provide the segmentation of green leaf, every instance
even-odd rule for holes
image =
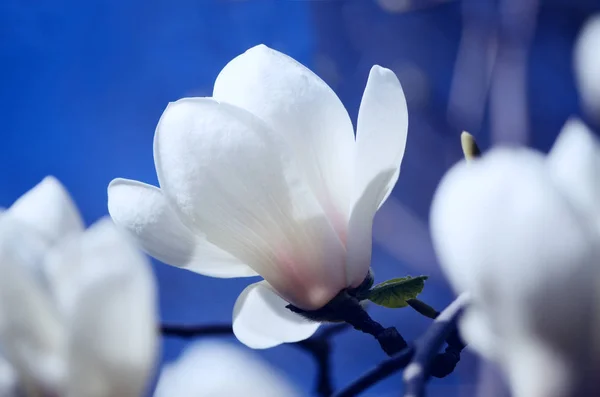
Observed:
[[[428,276],[421,276],[415,277],[407,276],[407,277],[391,279],[376,285],[368,292],[367,298],[374,303],[389,308],[400,308],[408,306],[407,300],[414,299],[421,293],[424,288],[424,283]]]

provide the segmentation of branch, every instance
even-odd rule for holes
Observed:
[[[186,339],[197,337],[205,336],[228,335],[233,334],[232,326],[228,324],[216,325],[195,326],[175,325],[168,325],[162,324],[160,327],[160,332],[163,336],[176,337]]]
[[[353,383],[334,395],[334,397],[351,397],[356,396],[371,386],[386,378],[401,369],[407,366],[411,359],[414,353],[414,348],[411,346],[407,346],[403,351],[384,361],[363,375]]]
[[[330,326],[325,328],[318,334],[311,338],[292,344],[311,354],[314,358],[317,364],[317,370],[318,376],[316,390],[319,396],[324,397],[330,397],[333,393],[330,361],[331,347],[330,338],[343,331],[348,328],[347,324],[343,323]],[[160,325],[160,331],[163,336],[176,337],[186,339],[207,336],[233,335],[233,331],[232,326],[228,324],[218,325],[194,326],[188,326],[164,325]]]
[[[335,397],[351,397],[356,396],[368,388],[398,371],[406,367],[405,379],[406,387],[406,396],[420,396],[423,394],[415,394],[415,389],[418,393],[424,389],[424,384],[430,374],[434,376],[441,377],[451,373],[460,358],[460,351],[466,346],[460,339],[456,330],[456,323],[468,302],[468,295],[462,294],[440,314],[424,336],[419,339],[414,345],[410,345],[389,359],[384,361],[335,395]],[[449,346],[444,353],[436,355],[436,353],[445,339]]]
[[[313,321],[345,322],[357,330],[372,336],[378,341],[382,349],[387,355],[391,356],[401,351],[407,346],[406,342],[399,333],[396,328],[392,327],[385,328],[380,324],[371,318],[356,296],[352,295],[351,291],[343,290],[326,305],[319,309],[310,311],[301,309],[291,304],[285,306],[291,311]]]
[[[430,375],[437,378],[442,378],[453,372],[460,359],[460,353],[465,348],[465,344],[461,339],[456,328],[455,328],[446,339],[447,347],[444,352],[437,355],[433,361],[433,366],[431,369]],[[411,299],[406,302],[414,309],[422,315],[429,318],[436,319],[441,314],[435,310],[435,309],[423,302],[417,299]]]
[[[415,354],[412,361],[406,369],[404,374],[405,390],[405,396],[416,397],[421,397],[424,395],[425,385],[429,375],[434,370],[436,354],[443,343],[447,338],[449,346],[446,351],[451,350],[453,353],[456,349],[457,362],[458,362],[460,351],[465,347],[460,339],[456,330],[457,322],[469,302],[469,296],[466,294],[462,294],[439,315],[423,337],[418,340],[415,345]]]

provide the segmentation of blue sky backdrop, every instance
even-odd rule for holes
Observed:
[[[152,155],[154,127],[168,102],[187,96],[209,96],[217,73],[231,58],[262,42],[293,57],[311,68],[334,88],[355,120],[368,72],[374,63],[390,68],[398,74],[408,99],[410,124],[407,150],[400,178],[391,200],[376,217],[373,265],[378,282],[395,276],[431,274],[422,299],[441,309],[453,298],[438,269],[427,232],[428,208],[436,185],[446,169],[461,158],[459,133],[468,127],[485,149],[498,139],[490,134],[490,111],[484,100],[481,118],[451,115],[448,110],[456,89],[453,84],[466,21],[486,33],[492,25],[510,31],[502,22],[496,1],[481,0],[455,1],[334,0],[308,1],[264,0],[229,1],[205,0],[88,0],[3,0],[0,5],[0,111],[2,143],[0,147],[0,205],[5,207],[48,174],[58,177],[73,195],[88,224],[106,214],[106,188],[111,179],[119,176],[157,184]],[[589,0],[541,1],[526,64],[527,90],[531,128],[522,141],[546,152],[566,119],[580,110],[572,72],[572,45],[584,18],[600,8],[599,2]],[[201,324],[230,322],[234,299],[250,280],[213,280],[155,262],[160,292],[161,319],[170,323]],[[333,362],[334,383],[338,389],[386,357],[373,339],[349,330],[335,340]],[[259,353],[268,361],[284,370],[304,394],[311,395],[316,367],[308,354],[287,345]],[[480,362],[466,353],[454,375],[430,383],[431,396],[474,396]],[[393,310],[373,308],[372,315],[386,326],[395,326],[410,341],[422,333],[430,322],[408,309]],[[398,395],[402,383],[399,374],[371,389],[365,396]],[[162,362],[173,361],[186,345],[181,340],[169,339],[164,342]],[[484,70],[477,66],[462,80],[466,99]],[[411,10],[399,12],[389,5],[395,3],[409,4]],[[485,51],[473,50],[474,57],[483,59]]]

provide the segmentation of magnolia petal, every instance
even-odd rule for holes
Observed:
[[[167,365],[162,371],[153,397],[224,397],[237,396],[260,397],[293,397],[299,395],[285,378],[276,369],[259,359],[257,355],[223,342],[204,342],[195,343],[185,351],[181,357],[174,363]],[[231,374],[235,374],[235,381],[232,381]]]
[[[499,357],[497,350],[499,342],[492,328],[488,323],[488,314],[484,311],[476,307],[471,306],[464,314],[460,320],[459,326],[461,337],[467,342],[467,346],[473,349],[487,359],[493,360]]]
[[[114,396],[135,397],[143,394],[152,371],[158,347],[156,329],[157,316],[155,285],[149,264],[144,256],[139,253],[124,234],[120,233],[109,219],[104,219],[91,227],[81,239],[81,263],[83,284],[71,316],[68,348],[70,371],[67,395],[76,396],[110,397]]]
[[[534,337],[515,341],[505,348],[502,352],[504,367],[506,371],[506,376],[511,386],[511,395],[515,397],[579,396],[587,396],[597,395],[597,386],[588,392],[584,391],[586,377],[572,370],[580,370],[572,367],[571,363],[564,362],[556,351],[547,348],[542,341]],[[598,383],[595,373],[593,377],[594,383]],[[578,386],[582,389],[582,393],[578,393]]]
[[[478,203],[478,198],[473,193],[471,188],[487,182],[484,167],[475,167],[481,160],[476,158],[471,165],[464,160],[456,164],[444,175],[437,188],[433,198],[430,213],[430,225],[432,241],[441,266],[457,294],[470,290],[476,282],[474,269],[471,268],[473,261],[464,262],[459,259],[464,255],[472,255],[473,250],[479,251],[483,249],[478,246],[479,241],[472,241],[473,248],[469,247],[469,239],[477,238],[472,226],[465,227],[465,221],[476,222],[478,218],[473,218],[470,207]],[[460,228],[460,235],[457,235],[457,228]]]
[[[581,30],[576,42],[573,55],[575,76],[578,90],[580,95],[583,109],[589,117],[597,122],[600,122],[600,75],[597,70],[600,70],[600,54],[598,50],[600,43],[600,14],[596,14],[588,19]]]
[[[108,188],[108,210],[115,223],[132,233],[145,251],[150,255],[165,263],[208,276],[223,278],[257,276],[256,272],[233,256],[217,247],[193,232],[183,224],[160,190],[153,186],[136,181],[118,178],[112,181]]]
[[[393,168],[382,172],[371,180],[370,184],[363,190],[362,195],[355,204],[349,221],[347,245],[346,274],[348,285],[355,287],[359,286],[365,278],[369,270],[371,262],[372,244],[372,228],[374,216],[383,197],[386,193],[390,179],[397,170]]]
[[[464,159],[449,170],[442,179],[433,197],[430,215],[430,226],[433,243],[441,265],[457,294],[482,284],[478,278],[483,274],[473,266],[480,266],[479,261],[487,257],[487,253],[494,248],[494,239],[488,240],[484,236],[494,233],[509,233],[505,230],[492,230],[488,224],[495,221],[505,228],[509,227],[509,219],[498,219],[497,208],[504,208],[508,203],[507,198],[513,192],[520,194],[520,181],[512,181],[510,177],[516,168],[523,168],[523,172],[532,173],[541,180],[545,180],[544,157],[539,153],[526,149],[512,150],[502,148],[491,151],[483,158],[473,160],[468,164]],[[528,198],[534,199],[537,195]]]
[[[315,333],[320,324],[306,319],[286,308],[289,303],[275,293],[267,282],[264,281],[252,284],[245,288],[236,301],[233,312],[233,330],[236,337],[244,344],[255,349],[263,349],[273,347],[283,343],[297,342],[308,338]]]
[[[60,239],[72,233],[78,233],[83,231],[84,226],[80,215],[76,207],[68,193],[64,187],[56,178],[49,176],[17,200],[10,208],[7,212],[10,216],[31,227],[42,235],[50,245],[55,243]]]
[[[17,391],[17,375],[11,364],[0,355],[0,396],[9,397],[14,397],[18,396]]]
[[[267,280],[280,293],[296,305],[305,309],[321,307],[346,286],[344,267],[345,252],[336,234],[311,191],[303,182],[284,142],[258,119],[242,109],[207,98],[188,98],[170,104],[160,120],[155,137],[155,161],[162,191],[178,212],[179,216],[194,232],[204,234],[210,242],[245,262]]]
[[[590,130],[580,120],[570,119],[565,125],[547,158],[549,169],[558,188],[581,212],[584,217],[593,221],[595,226],[600,231],[600,143]]]
[[[537,267],[544,263],[544,276],[551,275],[550,265],[554,263],[558,267],[552,270],[560,271],[559,260],[569,261],[564,257],[571,254],[578,255],[587,237],[582,237],[583,230],[580,221],[566,201],[551,182],[544,157],[539,153],[526,149],[509,149],[503,148],[494,150],[484,157],[467,164],[463,162],[451,169],[443,178],[434,196],[430,217],[432,238],[442,267],[457,291],[470,290],[480,298],[485,297],[489,303],[502,304],[509,302],[518,292],[524,292],[540,281]],[[565,246],[572,246],[562,253],[546,259],[549,252]],[[511,292],[500,290],[509,287]],[[543,251],[542,246],[549,248]]]
[[[357,127],[356,144],[355,180],[357,184],[355,190],[357,199],[362,194],[362,190],[366,189],[374,178],[378,178],[381,173],[391,168],[395,169],[395,173],[391,174],[385,190],[378,207],[387,199],[397,181],[406,145],[408,126],[408,112],[406,100],[400,83],[396,76],[391,70],[375,65],[371,69],[359,110]]]
[[[22,378],[33,382],[40,387],[55,391],[62,382],[65,372],[62,350],[64,343],[64,330],[59,317],[36,271],[45,252],[46,244],[37,234],[26,226],[9,217],[3,217],[0,221],[0,291],[0,343],[6,356],[11,362]]]
[[[351,201],[351,182],[353,166],[354,146],[353,128],[349,116],[340,100],[330,87],[311,71],[293,59],[264,45],[258,45],[235,58],[227,64],[216,79],[213,94],[214,98],[243,108],[262,119],[277,133],[285,137],[300,163],[304,175],[338,232],[343,238]]]

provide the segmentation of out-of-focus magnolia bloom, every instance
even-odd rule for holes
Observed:
[[[0,356],[0,396],[5,397],[9,397],[17,395],[17,376],[12,366],[5,358]]]
[[[449,171],[442,181],[435,195],[431,213],[432,236],[442,266],[457,292],[471,291],[473,304],[467,311],[460,326],[464,338],[482,355],[498,362],[504,369],[516,397],[555,397],[599,395],[600,347],[600,246],[600,144],[583,123],[571,119],[565,126],[548,156],[525,148],[518,149],[498,148],[469,163],[462,162]]]
[[[367,275],[370,264],[372,223],[374,214],[390,193],[398,177],[406,142],[408,120],[406,102],[400,83],[390,70],[375,65],[371,70],[359,112],[356,140],[349,116],[335,93],[315,74],[291,58],[260,44],[250,49],[227,64],[216,79],[212,98],[185,98],[168,105],[157,126],[154,142],[154,157],[160,188],[129,180],[115,179],[108,188],[108,208],[114,220],[134,233],[149,254],[166,263],[214,277],[243,277],[259,275],[266,280],[247,286],[234,306],[233,326],[236,336],[249,347],[264,348],[308,338],[319,326],[284,308],[289,303],[306,310],[321,308],[343,289],[360,285]]]
[[[221,342],[197,342],[185,351],[179,360],[172,364],[165,366],[161,373],[154,397],[224,397],[237,396],[260,397],[293,397],[300,396],[297,392],[279,372],[253,354],[232,345]]]
[[[597,14],[586,21],[576,42],[574,53],[574,66],[578,89],[582,102],[582,106],[587,113],[589,117],[600,123],[600,18],[600,14]]]
[[[5,364],[0,363],[0,386],[12,387],[18,382],[19,395],[44,396],[109,397],[125,396],[138,397],[142,395],[153,368],[157,345],[155,322],[155,290],[153,278],[147,261],[109,219],[102,220],[85,231],[79,214],[65,189],[56,179],[49,177],[24,195],[0,216],[0,350]],[[14,395],[9,391],[2,396]]]

